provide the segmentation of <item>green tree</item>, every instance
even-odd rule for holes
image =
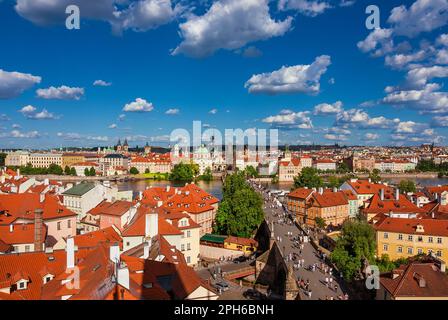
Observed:
[[[374,258],[376,247],[375,232],[372,226],[366,222],[362,221],[346,221],[342,227],[341,235],[336,242],[335,250],[331,254],[331,259],[336,265],[338,269],[342,271],[344,277],[348,282],[354,279],[357,273],[361,271],[363,260],[366,260],[370,263],[375,262]]]
[[[185,181],[189,182],[194,180],[196,169],[195,165],[191,164],[188,164],[180,163],[175,165],[170,175],[169,179],[173,181]]]
[[[69,166],[67,164],[64,169],[65,176],[66,175],[70,175],[70,170],[71,170]]]
[[[260,224],[263,220],[264,214],[262,206],[263,202],[261,196],[251,188],[245,179],[244,173],[238,172],[226,177],[223,189],[223,199],[219,207],[215,222],[214,231],[220,234],[231,235],[241,237],[250,237],[255,229],[257,229]]]
[[[245,168],[245,173],[246,177],[251,178],[257,178],[259,176],[257,170],[252,166],[250,165]]]
[[[328,179],[327,184],[326,184],[328,188],[339,188],[342,183],[341,183],[339,178],[335,176],[329,176]]]
[[[316,217],[315,220],[316,226],[321,229],[325,228],[326,224],[325,225],[325,220],[321,217]]]
[[[416,192],[416,187],[415,183],[411,180],[401,180],[398,187],[399,188],[401,192],[405,193],[412,192]]]
[[[271,174],[271,182],[272,184],[276,184],[279,183],[279,178],[277,174],[273,174],[272,176]]]
[[[89,171],[90,176],[96,176],[96,171],[94,167],[91,167]]]
[[[346,173],[350,172],[349,166],[344,162],[340,162],[342,163],[338,163],[336,171],[338,173]]]
[[[212,171],[209,167],[207,167],[204,172],[199,178],[199,180],[206,181],[211,181],[213,180],[213,176]]]
[[[369,173],[369,177],[373,183],[377,183],[381,181],[381,178],[379,174],[380,174],[380,170],[378,169],[373,169],[372,172]]]
[[[56,164],[52,163],[48,168],[48,173],[51,174],[57,175],[61,175],[63,174],[63,170],[62,167]]]
[[[295,177],[294,178],[294,184],[293,189],[304,187],[312,188],[316,188],[323,187],[324,185],[322,177],[319,176],[317,170],[311,167],[307,167],[302,169],[301,173]]]
[[[145,174],[149,174],[150,172],[149,168],[146,168],[145,170]]]
[[[130,171],[130,174],[134,175],[139,174],[139,172],[137,168],[135,167],[131,167],[129,173]]]
[[[7,154],[5,153],[0,153],[0,166],[5,166],[5,161]]]
[[[77,176],[77,173],[74,167],[73,166],[70,170],[70,175],[73,176]]]
[[[86,176],[90,176],[90,170],[86,167],[84,170],[84,175]]]

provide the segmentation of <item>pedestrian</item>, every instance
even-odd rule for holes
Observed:
[[[337,292],[338,288],[337,284],[335,284],[334,287],[334,291]]]
[[[331,286],[333,282],[333,278],[331,276],[329,279],[330,284]]]
[[[325,277],[325,283],[328,288],[329,281],[328,277]]]

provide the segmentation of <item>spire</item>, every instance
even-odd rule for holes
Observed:
[[[128,143],[127,138],[125,138],[124,143],[123,145],[126,146],[128,146]]]
[[[117,146],[121,146],[121,139],[119,139],[117,145]]]

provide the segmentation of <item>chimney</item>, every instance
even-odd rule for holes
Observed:
[[[338,192],[338,188],[336,187],[334,187],[333,190],[333,192],[336,192],[334,193]]]
[[[34,212],[34,251],[39,252],[39,251],[43,251],[43,243],[44,241],[42,231],[42,220],[43,210],[41,209],[36,209]]]
[[[0,178],[0,183],[4,183],[5,181],[5,176],[2,175]]]
[[[381,188],[380,191],[380,197],[381,201],[384,201],[384,188]]]
[[[114,263],[119,263],[120,261],[120,249],[118,243],[115,243],[111,245],[109,249],[109,256],[110,260]]]
[[[318,191],[320,195],[321,194],[322,196],[323,192],[323,188],[321,187],[320,186],[318,190],[320,191]]]
[[[170,185],[167,185],[166,188],[166,192],[169,192],[170,190]]]
[[[123,263],[118,263],[117,270],[117,280],[118,284],[125,288],[129,290],[130,286],[129,274],[129,270],[125,263],[121,262]]]
[[[11,234],[14,230],[14,225],[12,224],[11,223],[9,227],[9,231]]]
[[[16,172],[17,172],[17,175],[16,176],[20,178],[20,169],[18,168]]]
[[[395,191],[395,200],[397,200],[398,202],[399,198],[400,190],[397,188]]]
[[[69,269],[74,268],[75,264],[75,251],[74,238],[72,237],[68,238],[67,237],[66,250],[66,268]]]
[[[156,213],[149,213],[145,215],[145,237],[150,239],[155,236],[158,235],[158,214]]]
[[[49,180],[47,177],[44,181],[44,185],[48,185],[47,186],[49,185]]]
[[[40,203],[43,203],[45,200],[45,192],[44,194],[43,192],[39,194],[39,199]]]
[[[368,178],[368,182],[371,183],[371,178]]]
[[[163,203],[163,201],[158,201],[157,203],[157,207],[161,207]]]
[[[141,191],[139,191],[139,200],[141,201],[143,198],[143,192]]]
[[[151,243],[151,241],[148,241],[144,242],[144,250],[143,259],[147,259],[149,258]]]

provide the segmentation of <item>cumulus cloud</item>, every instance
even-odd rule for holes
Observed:
[[[214,108],[212,109],[207,113],[212,114],[217,114],[218,110],[219,109]]]
[[[64,85],[59,87],[55,87],[51,86],[50,88],[43,89],[39,89],[36,91],[37,97],[44,99],[48,99],[69,100],[79,100],[84,94],[84,88],[74,87],[69,87]]]
[[[433,117],[432,122],[431,120],[431,125],[434,127],[448,127],[448,116],[437,116]]]
[[[24,91],[41,82],[41,77],[29,74],[17,72],[8,72],[0,69],[0,99],[8,99],[16,97],[22,94]]]
[[[325,134],[324,137],[325,139],[335,141],[344,141],[348,140],[348,137],[344,135],[327,134]]]
[[[394,44],[392,38],[392,29],[384,29],[378,28],[380,29],[375,29],[369,33],[369,35],[363,40],[358,42],[357,46],[361,51],[366,53],[372,51],[374,56],[381,56],[392,51],[393,51]]]
[[[379,138],[379,134],[371,133],[366,133],[364,136],[364,140],[365,140],[369,141],[376,140]]]
[[[314,17],[323,13],[332,7],[329,2],[325,1],[309,0],[279,0],[278,5],[278,10],[295,10],[302,14],[307,16]]]
[[[112,124],[111,124],[107,127],[110,129],[116,129],[117,127],[118,126],[114,123]]]
[[[170,115],[175,115],[179,114],[180,110],[177,108],[172,108],[168,109],[165,113],[165,114]]]
[[[385,60],[385,64],[395,69],[401,69],[405,67],[407,65],[412,62],[416,62],[421,61],[427,58],[427,53],[423,50],[418,50],[420,51],[410,54],[397,54],[389,56],[386,56]]]
[[[417,0],[408,8],[404,5],[393,8],[387,22],[392,25],[395,35],[402,35],[410,37],[414,37],[423,32],[429,32],[444,26],[448,23],[448,2],[445,0]]]
[[[42,137],[38,131],[35,131],[23,132],[19,130],[12,130],[11,132],[5,133],[0,134],[0,137],[7,138],[13,138],[32,139]]]
[[[242,47],[251,42],[262,40],[266,40],[273,37],[281,36],[291,29],[292,18],[288,17],[282,21],[277,21],[271,18],[269,11],[269,0],[220,0],[213,3],[207,12],[203,16],[198,16],[191,14],[187,17],[187,21],[179,25],[182,41],[172,52],[173,55],[183,54],[197,58],[209,56],[219,49],[235,50]]]
[[[332,104],[324,103],[319,104],[314,107],[314,114],[317,115],[327,115],[340,113],[342,111],[342,107],[343,105],[341,101],[338,101]]]
[[[138,98],[133,102],[129,103],[124,106],[123,111],[128,112],[149,112],[153,110],[154,108],[152,103],[148,102],[144,99],[140,98]]]
[[[37,108],[31,105],[26,105],[28,106],[25,106],[21,109],[18,111],[21,113],[28,119],[39,120],[50,120],[59,119],[59,116],[54,115],[54,114],[49,112],[45,109],[39,112],[37,112]]]
[[[385,129],[390,128],[400,121],[397,119],[389,119],[383,116],[374,117],[370,117],[368,113],[361,109],[349,109],[341,112],[336,115],[336,126],[346,126],[355,127],[361,129]]]
[[[106,142],[110,140],[107,136],[89,135],[82,134],[74,132],[69,132],[67,133],[61,132],[56,133],[57,137],[61,138],[65,140],[74,141],[82,140],[83,141],[91,141]]]
[[[95,80],[93,84],[94,86],[98,86],[107,87],[113,85],[111,84],[113,83],[102,80]]]
[[[279,94],[284,93],[302,93],[315,94],[320,91],[320,77],[327,71],[327,67],[331,64],[331,58],[327,55],[323,55],[315,58],[314,62],[309,65],[299,65],[288,67],[284,66],[280,69],[272,72],[253,75],[245,84],[245,88],[251,93]]]
[[[265,123],[271,124],[272,126],[277,128],[292,129],[309,129],[313,128],[312,120],[309,116],[311,112],[305,111],[299,112],[295,112],[291,110],[281,110],[280,114],[267,117],[262,120]]]
[[[170,0],[141,0],[137,1],[113,0],[16,0],[15,10],[21,16],[37,25],[48,25],[55,24],[64,25],[66,17],[65,10],[68,5],[77,5],[80,9],[81,14],[84,19],[96,20],[109,23],[115,33],[120,33],[124,30],[145,31],[156,28],[172,21],[183,11],[182,5],[173,5]]]
[[[254,46],[250,46],[246,48],[241,52],[241,54],[242,56],[248,58],[255,58],[259,57],[263,55],[262,51],[257,48]]]

